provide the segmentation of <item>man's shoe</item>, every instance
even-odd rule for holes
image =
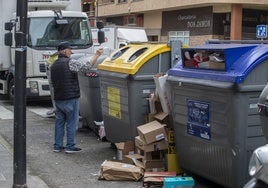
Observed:
[[[65,153],[74,153],[81,152],[82,149],[80,148],[74,147],[76,148],[71,149],[67,149],[66,148]]]
[[[53,152],[59,153],[57,152],[60,152],[66,148],[64,147],[60,148],[62,149],[55,149],[54,147]]]
[[[54,115],[55,114],[55,110],[54,109],[52,110],[47,111],[46,115],[47,114],[49,116]]]

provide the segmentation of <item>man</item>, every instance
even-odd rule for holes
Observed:
[[[74,59],[70,58],[72,53],[71,46],[69,42],[63,42],[58,45],[58,58],[51,66],[51,77],[52,83],[54,90],[54,97],[56,109],[55,132],[54,152],[59,152],[64,149],[63,145],[63,141],[65,130],[65,123],[66,125],[67,140],[65,152],[70,153],[80,152],[82,148],[75,147],[76,143],[75,136],[79,121],[79,102],[80,92],[78,80],[78,71],[85,71],[91,68],[94,64],[98,58],[103,52],[103,49],[99,49],[92,58],[89,62],[80,62]]]

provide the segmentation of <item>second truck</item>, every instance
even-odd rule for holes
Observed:
[[[147,35],[145,29],[141,27],[123,26],[111,25],[107,25],[109,26],[105,26],[102,30],[105,34],[105,41],[101,44],[99,44],[98,39],[98,30],[97,28],[93,28],[91,29],[92,33],[93,46],[92,50],[95,51],[100,47],[104,48],[108,48],[111,52],[118,49],[131,43],[147,43],[148,41]]]

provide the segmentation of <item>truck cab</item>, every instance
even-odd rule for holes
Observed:
[[[73,53],[84,53],[89,52],[89,50],[92,45],[92,40],[91,31],[87,15],[80,11],[72,11],[72,1],[65,0],[61,5],[61,1],[41,2],[43,1],[29,1],[29,10],[34,10],[28,12],[27,23],[27,47],[26,76],[26,95],[28,100],[50,99],[50,92],[49,85],[46,73],[46,61],[49,56],[44,54],[52,54],[56,52],[58,44],[63,41],[69,41],[73,48]],[[16,49],[14,41],[10,47],[9,64],[6,69],[0,70],[0,94],[7,94],[12,101],[14,97],[14,77],[15,67],[14,69],[15,61],[15,49]],[[15,27],[9,31],[14,37]],[[39,5],[41,10],[36,10]],[[14,26],[16,25],[16,21],[13,20]],[[69,11],[65,11],[66,7],[68,7]],[[54,10],[54,8],[58,8],[58,10]],[[12,23],[12,18],[10,18],[10,19]]]

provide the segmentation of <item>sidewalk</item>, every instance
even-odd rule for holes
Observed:
[[[4,140],[4,139],[0,134],[0,182],[1,188],[11,188],[13,185],[13,150],[12,146]],[[35,176],[31,176],[27,170],[27,180],[26,184],[28,188],[48,188],[48,187],[39,177]]]

